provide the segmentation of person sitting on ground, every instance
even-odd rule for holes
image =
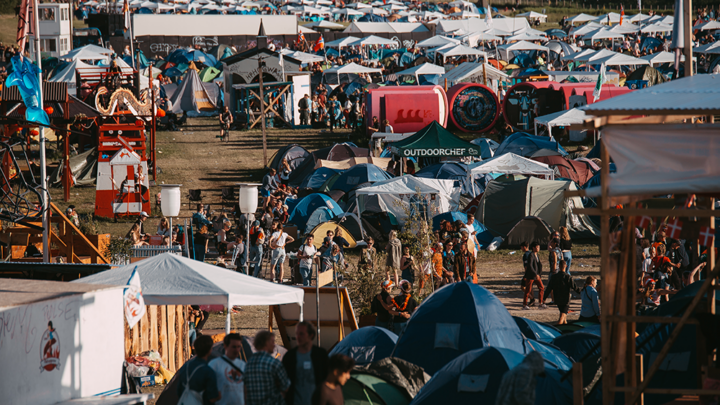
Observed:
[[[165,237],[170,237],[171,235],[171,230],[169,226],[169,223],[166,217],[162,217],[158,225],[157,230],[157,235],[159,235]]]
[[[285,399],[288,405],[309,405],[316,390],[325,381],[328,371],[328,354],[326,350],[313,344],[317,332],[315,326],[309,322],[305,321],[298,323],[295,327],[295,333],[297,346],[291,349],[283,356],[282,363],[291,382],[290,388]]]
[[[243,350],[242,339],[241,335],[237,333],[230,333],[225,336],[223,340],[224,354],[210,361],[208,365],[215,373],[217,383],[221,398],[216,405],[241,405],[245,403],[245,397],[244,376],[246,367],[246,363],[242,360],[240,355]]]
[[[203,404],[215,404],[221,399],[221,395],[218,389],[216,375],[214,371],[208,364],[208,360],[214,342],[210,336],[203,335],[196,338],[194,343],[195,355],[184,367],[184,373],[178,377],[178,382],[176,392],[181,401],[185,400],[190,403],[193,398],[197,403],[200,398]]]
[[[140,230],[139,226],[136,222],[132,227],[130,231],[127,233],[126,238],[127,239],[131,241],[135,247],[140,246],[146,246],[149,244],[145,241],[144,241],[140,235]]]
[[[312,399],[312,405],[344,405],[344,400],[342,388],[350,378],[350,373],[355,365],[355,360],[350,357],[340,354],[335,354],[328,359],[328,373],[325,380],[315,392]]]
[[[257,333],[253,342],[253,345],[257,351],[249,358],[246,368],[245,378],[247,398],[247,405],[285,405],[285,401],[284,397],[291,386],[291,382],[281,362],[274,357],[275,347],[275,335],[271,332],[264,330]]]
[[[412,284],[407,280],[402,280],[400,283],[401,294],[393,298],[391,301],[393,307],[390,311],[390,314],[394,316],[393,321],[393,332],[400,337],[407,325],[407,322],[414,312],[417,306],[417,301],[412,296]]]
[[[544,301],[552,293],[554,293],[555,301],[560,313],[558,325],[567,324],[567,315],[569,311],[569,304],[572,296],[570,291],[574,291],[580,294],[581,290],[576,285],[571,276],[566,273],[566,263],[562,259],[559,263],[559,271],[550,277],[550,281],[547,288],[545,289],[543,297]]]
[[[287,223],[289,216],[288,210],[288,206],[286,205],[279,205],[277,209],[274,214],[275,219],[276,219],[282,224],[283,224]]]
[[[348,267],[348,265],[344,260],[344,256],[341,251],[339,246],[333,242],[332,246],[323,253],[322,256],[323,271],[327,271],[332,270],[338,272],[341,268],[344,269]]]
[[[588,322],[599,323],[600,310],[599,306],[598,293],[596,289],[597,283],[597,279],[593,276],[589,276],[586,278],[585,285],[581,292],[581,299],[582,303],[579,321],[582,322]]]
[[[204,206],[201,204],[197,204],[195,213],[193,213],[192,220],[194,225],[202,225],[211,226],[212,222],[207,218]]]

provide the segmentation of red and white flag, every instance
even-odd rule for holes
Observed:
[[[318,52],[320,50],[324,49],[324,40],[322,35],[321,35],[314,45],[314,52]]]
[[[619,25],[622,25],[623,23],[625,13],[624,12],[624,7],[621,3],[621,9]]]
[[[305,42],[306,39],[305,38],[303,32],[299,32],[298,35],[298,42],[301,43]]]
[[[713,245],[713,239],[715,235],[715,230],[707,226],[706,227],[702,227],[699,236],[699,241],[701,246],[705,246],[708,247]]]
[[[641,216],[638,225],[641,229],[647,229],[652,223],[652,218],[649,216]]]
[[[668,220],[666,232],[670,238],[674,239],[678,239],[680,237],[680,233],[682,229],[682,222],[678,219],[676,217],[676,219],[669,221]]]

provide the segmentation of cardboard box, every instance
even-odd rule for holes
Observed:
[[[133,377],[134,380],[137,386],[142,388],[147,387],[154,386],[156,385],[155,376],[153,375],[149,375],[147,376],[137,377]]]

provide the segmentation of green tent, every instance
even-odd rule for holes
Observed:
[[[200,80],[204,82],[210,82],[216,78],[221,72],[221,71],[213,67],[205,67],[199,74]]]
[[[413,135],[400,141],[391,144],[391,152],[396,155],[404,157],[420,157],[475,156],[480,157],[480,147],[463,140],[441,126],[437,121],[433,122]]]
[[[412,401],[403,391],[394,385],[378,377],[367,374],[353,373],[348,381],[342,388],[345,405],[407,405]]]

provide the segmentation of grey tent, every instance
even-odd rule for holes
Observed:
[[[286,158],[291,170],[295,170],[311,154],[305,148],[297,144],[290,144],[279,149],[272,157],[269,167],[279,171],[282,160]]]
[[[220,91],[217,85],[213,83],[203,83],[194,69],[188,69],[181,83],[170,99],[172,103],[171,113],[182,114],[184,110],[190,115],[213,112],[218,109]]]
[[[96,147],[70,158],[70,168],[73,178],[74,185],[79,186],[93,185],[97,178],[97,170],[98,152]],[[64,169],[65,165],[60,164],[50,176],[50,186],[60,186],[62,179],[62,172]]]
[[[583,208],[582,200],[578,197],[564,198],[564,191],[577,189],[572,181],[544,180],[532,177],[512,182],[504,182],[492,181],[487,184],[486,189],[476,212],[476,218],[488,228],[494,235],[505,237],[519,221],[528,216],[537,216],[556,229],[562,226],[566,226],[572,237],[582,239],[597,238],[601,233],[585,214],[577,215],[572,213],[572,208]]]
[[[533,242],[537,242],[544,246],[549,242],[551,235],[553,231],[552,227],[539,217],[533,216],[529,216],[520,220],[508,233],[504,241],[504,246],[508,248],[519,248],[521,243],[526,242],[529,244]]]

